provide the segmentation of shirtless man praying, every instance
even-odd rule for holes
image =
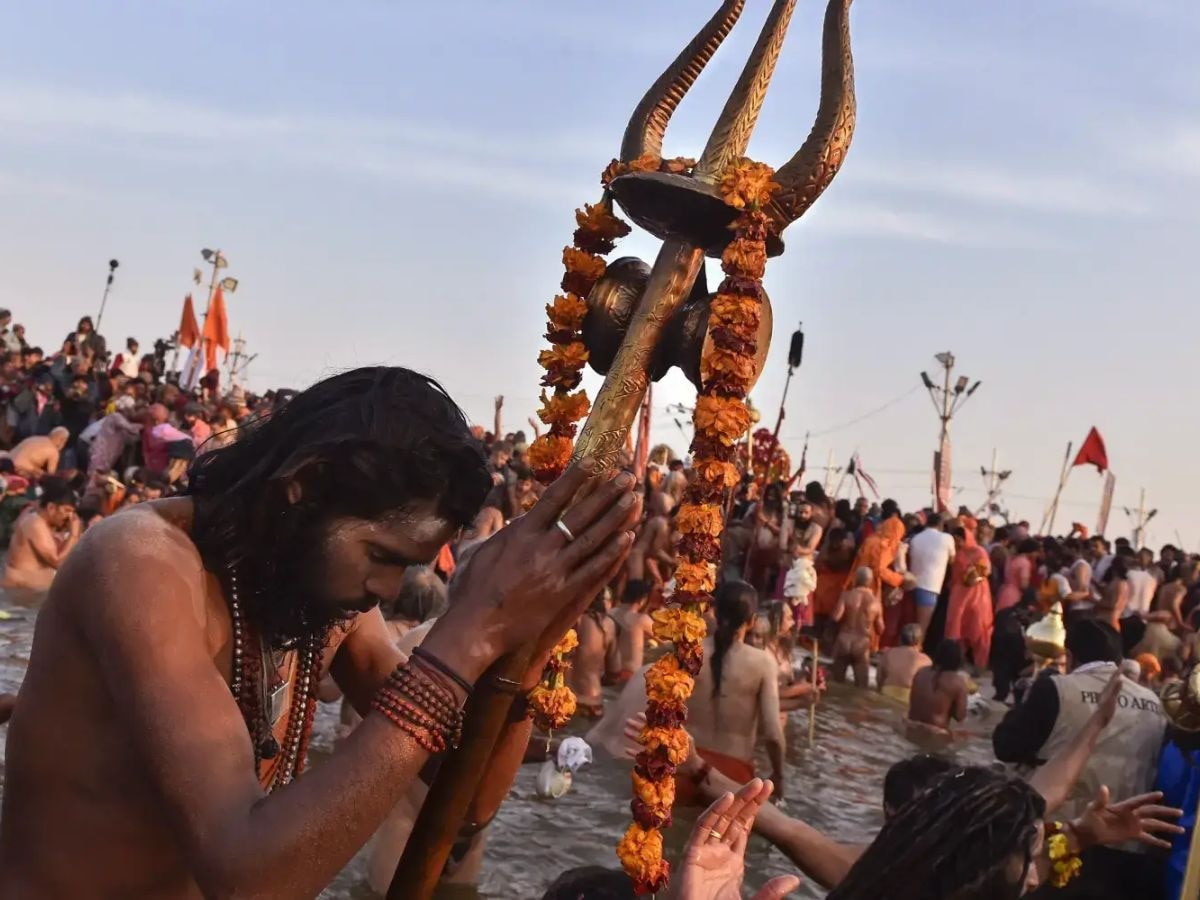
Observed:
[[[578,715],[588,719],[600,719],[604,711],[602,689],[608,659],[617,642],[617,627],[610,615],[611,595],[607,587],[595,599],[576,625],[576,631],[579,643],[567,676],[568,684],[576,694]]]
[[[883,634],[884,622],[882,605],[871,587],[874,575],[870,568],[865,566],[858,569],[855,576],[855,587],[842,593],[830,618],[840,625],[833,649],[832,673],[835,681],[845,683],[847,667],[853,667],[856,686],[864,689],[869,687],[869,662],[873,636],[877,637]]]
[[[653,630],[653,619],[644,611],[651,587],[646,581],[630,580],[626,585],[620,604],[609,614],[617,629],[616,640],[609,655],[608,672],[611,681],[617,684],[624,684],[642,667],[645,645]]]
[[[36,505],[26,508],[15,524],[7,557],[3,583],[4,588],[44,592],[49,589],[60,567],[80,538],[82,526],[76,512],[78,501],[75,493],[64,480],[55,477],[47,477],[41,480],[41,495]],[[59,533],[66,533],[61,539]]]
[[[27,673],[9,730],[0,836],[0,896],[89,898],[314,897],[340,872],[418,779],[431,754],[450,744],[469,688],[501,654],[532,645],[532,662],[519,689],[532,689],[554,644],[624,563],[640,513],[631,476],[588,479],[600,469],[590,460],[571,467],[533,510],[480,547],[450,592],[450,606],[425,637],[419,654],[405,662],[376,606],[397,594],[407,565],[431,562],[457,531],[472,521],[492,483],[485,458],[458,407],[435,382],[402,368],[352,370],[317,383],[225,446],[193,461],[187,496],[155,501],[106,520],[88,532],[60,571],[39,616]],[[328,759],[300,778],[321,672],[327,671],[365,719]],[[506,794],[531,728],[520,714],[503,730],[476,795],[484,814]]]

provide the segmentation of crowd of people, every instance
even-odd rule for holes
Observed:
[[[212,369],[192,391],[181,390],[176,372],[168,372],[169,341],[156,340],[153,352],[142,354],[138,339],[129,337],[120,352],[113,352],[88,315],[83,317],[58,345],[33,344],[22,325],[13,323],[11,311],[0,309],[0,545],[10,546],[2,585],[7,589],[44,592],[83,531],[123,508],[185,491],[188,466],[198,453],[216,449],[236,439],[238,426],[266,414],[290,392],[273,390],[260,398],[235,385],[222,393],[220,371]]]
[[[0,832],[0,888],[29,896],[242,894],[313,896],[373,837],[370,882],[382,894],[410,837],[441,755],[452,742],[473,684],[505,651],[537,645],[520,691],[534,688],[561,633],[573,625],[579,638],[568,676],[592,745],[625,759],[645,705],[644,669],[657,654],[654,614],[672,595],[678,538],[674,517],[690,475],[688,461],[656,447],[639,466],[633,447],[588,499],[568,505],[593,471],[580,464],[547,488],[529,470],[527,434],[503,430],[501,397],[489,428],[472,427],[437,384],[403,369],[358,369],[296,394],[222,393],[215,372],[188,395],[167,376],[161,352],[139,357],[136,340],[114,357],[86,318],[48,358],[0,311],[5,404],[4,511],[11,541],[3,584],[11,590],[50,591],[8,735],[8,767]],[[1197,804],[1196,735],[1165,717],[1163,691],[1200,708],[1188,675],[1195,662],[1200,560],[1172,546],[1157,552],[1094,536],[1034,537],[1027,526],[834,497],[820,485],[760,484],[750,473],[728,499],[721,572],[686,726],[693,743],[674,787],[678,805],[713,803],[681,863],[674,896],[687,897],[706,865],[739,885],[746,833],[753,827],[839,900],[875,898],[1158,897],[1179,889],[1187,843]],[[886,823],[874,841],[843,846],[765,801],[798,789],[785,764],[786,716],[812,707],[826,690],[820,650],[830,657],[832,680],[876,691],[901,712],[917,743],[936,737],[943,756],[916,755],[892,767],[883,799]],[[441,879],[475,881],[490,823],[522,764],[554,757],[556,747],[520,714],[507,721]],[[955,730],[990,680],[993,701],[1008,705],[992,739],[1005,773],[953,764]],[[344,726],[336,753],[301,778],[315,703],[342,701]],[[619,872],[568,872],[546,897],[630,896]],[[54,777],[63,746],[73,746],[72,779]],[[43,826],[61,833],[53,850],[35,840]],[[760,897],[783,896],[791,881],[766,887]],[[761,747],[772,783],[757,780]],[[68,870],[54,862],[65,852],[81,864]]]

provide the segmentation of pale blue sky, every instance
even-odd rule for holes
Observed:
[[[173,329],[201,246],[222,246],[243,286],[230,301],[232,323],[261,355],[251,372],[254,386],[302,385],[332,370],[378,361],[408,365],[437,375],[476,420],[489,421],[492,394],[505,393],[513,426],[534,410],[543,303],[553,295],[574,206],[597,197],[597,175],[615,153],[629,112],[649,83],[717,4],[695,0],[449,0],[436,4],[389,2],[45,2],[0,7],[5,53],[0,56],[0,299],[41,343],[53,344],[82,312],[95,312],[108,258],[122,261],[103,328],[113,342],[133,332],[144,342]],[[1038,520],[1068,440],[1080,441],[1092,423],[1105,433],[1118,484],[1113,534],[1144,483],[1159,513],[1150,540],[1200,544],[1200,487],[1194,474],[1197,310],[1192,277],[1200,212],[1200,6],[1192,0],[857,0],[853,10],[860,128],[843,173],[813,210],[787,233],[789,252],[767,270],[778,335],[756,402],[772,420],[782,382],[788,332],[803,318],[809,349],[790,398],[785,435],[797,455],[805,430],[820,433],[902,396],[937,351],[952,347],[964,371],[985,383],[955,424],[956,479],[964,503],[980,501],[979,468],[998,446],[1016,513]],[[858,449],[885,492],[912,506],[925,501],[937,420],[920,390],[869,419],[812,439],[811,464]],[[807,135],[816,103],[821,2],[802,0],[750,154],[778,165]],[[696,155],[766,12],[768,0],[749,0],[743,19],[679,112],[667,139],[667,153]],[[1094,525],[1101,480],[1083,469],[1073,475],[1062,517]],[[657,406],[690,398],[690,388],[676,372],[656,392]],[[655,241],[630,237],[618,251],[653,258]],[[686,441],[665,417],[656,434],[683,451]]]

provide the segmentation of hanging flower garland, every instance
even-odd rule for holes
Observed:
[[[671,605],[653,614],[655,638],[674,644],[674,653],[663,657],[647,670],[647,724],[640,737],[643,748],[637,757],[633,775],[633,821],[616,851],[639,894],[657,893],[669,882],[670,866],[662,857],[662,828],[670,824],[675,789],[674,772],[687,757],[686,706],[703,661],[702,644],[706,631],[704,611],[716,586],[725,492],[737,485],[736,445],[751,423],[745,400],[754,379],[768,221],[764,208],[776,188],[771,167],[744,158],[730,165],[719,185],[723,200],[742,212],[730,227],[735,235],[721,257],[726,276],[710,306],[709,334],[713,345],[701,360],[702,385],[694,415],[695,436],[691,446],[695,470],[676,519],[681,536],[675,591]]]
[[[577,632],[572,628],[554,648],[540,684],[528,695],[529,706],[536,726],[548,735],[552,730],[564,727],[576,711],[576,698],[573,692],[565,683],[565,673],[570,668],[566,657],[578,647]]]

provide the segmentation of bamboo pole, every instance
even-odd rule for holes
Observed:
[[[1042,527],[1039,529],[1044,536],[1052,534],[1061,495],[1070,473],[1071,454],[1073,447],[1073,443],[1069,441],[1067,448],[1058,486],[1052,501],[1042,521]]]

